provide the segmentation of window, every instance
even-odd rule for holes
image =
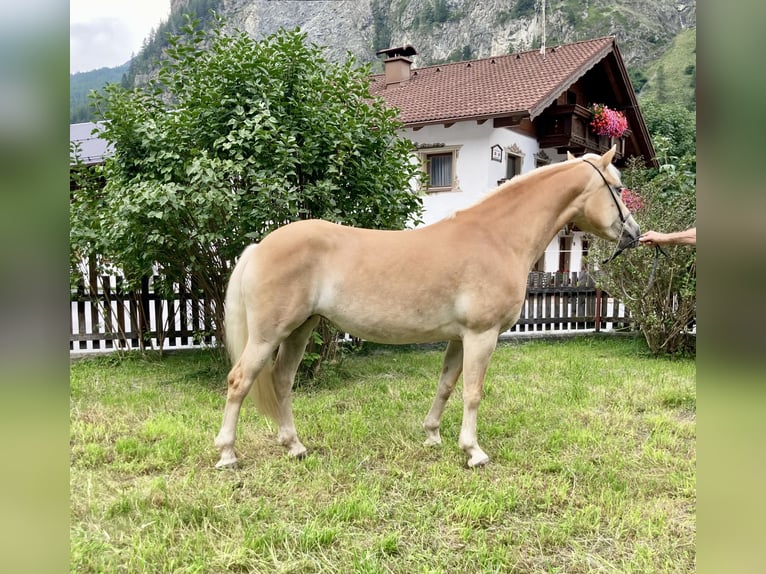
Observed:
[[[506,178],[509,179],[521,173],[521,166],[522,160],[521,156],[514,154],[508,154],[507,161]]]
[[[451,148],[447,147],[439,147],[438,150],[420,152],[423,168],[428,177],[427,186],[427,191],[432,192],[458,190],[456,171],[456,164],[458,147]]]
[[[429,176],[429,187],[437,188],[452,187],[452,177],[453,153],[440,153],[438,154],[428,154],[426,162],[427,168],[427,172]]]
[[[506,165],[506,179],[510,179],[517,175],[521,174],[522,168],[522,162],[524,154],[521,148],[515,143],[508,147],[506,147],[507,158]]]
[[[559,237],[559,272],[569,272],[570,268],[572,245],[572,235],[564,235]]]
[[[546,154],[544,150],[540,150],[539,152],[534,155],[535,163],[535,168],[541,167],[547,165],[551,163],[550,157]]]

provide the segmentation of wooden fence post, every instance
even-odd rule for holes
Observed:
[[[88,278],[89,304],[91,315],[91,327],[94,333],[100,333],[99,322],[99,298],[98,279],[95,256],[91,256],[88,261]],[[94,349],[101,349],[101,341],[95,338],[92,343]]]
[[[595,332],[599,333],[601,329],[601,289],[598,287],[596,287],[595,294]]]
[[[105,341],[105,348],[112,349],[114,348],[114,329],[112,311],[111,277],[107,275],[101,276],[101,281],[103,293],[103,300],[102,309],[104,321],[106,337]]]

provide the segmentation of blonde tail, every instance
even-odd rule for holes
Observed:
[[[225,315],[225,338],[226,346],[232,365],[236,364],[243,352],[247,342],[248,335],[246,309],[242,291],[242,281],[243,271],[256,246],[252,245],[244,250],[233,270],[227,286],[224,311]]]
[[[232,365],[236,365],[243,353],[247,344],[248,336],[246,300],[243,295],[243,271],[257,246],[252,244],[244,250],[233,270],[227,288],[225,300],[225,336],[227,349]],[[279,408],[274,388],[272,374],[272,359],[270,358],[258,374],[249,392],[254,401],[259,412],[276,422],[279,422]]]
[[[257,376],[249,392],[249,395],[255,403],[257,410],[263,415],[267,417],[276,423],[280,422],[279,413],[279,407],[275,392],[272,374],[273,365],[271,358]]]

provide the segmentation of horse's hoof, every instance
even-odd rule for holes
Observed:
[[[467,464],[469,468],[479,468],[484,466],[489,463],[489,457],[485,455],[483,457],[473,458],[469,459]]]
[[[423,442],[424,446],[428,447],[441,446],[442,442],[440,437],[429,437]]]
[[[226,469],[231,470],[235,470],[239,468],[239,464],[237,458],[231,459],[223,459],[223,458],[216,463],[215,468],[221,470]]]
[[[288,455],[292,458],[299,460],[304,459],[307,455],[307,449],[301,445],[300,447],[293,448],[288,451]]]

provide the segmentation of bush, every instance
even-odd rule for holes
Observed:
[[[411,191],[410,180],[418,177],[419,169],[411,160],[412,143],[401,137],[397,112],[369,94],[369,66],[360,66],[350,57],[344,64],[327,63],[319,46],[309,44],[301,31],[280,31],[258,42],[243,32],[225,33],[222,21],[208,33],[197,30],[195,21],[189,21],[183,35],[170,38],[157,78],[144,87],[128,90],[114,83],[95,97],[94,104],[105,123],[102,135],[116,150],[99,173],[104,179],[103,190],[80,184],[72,193],[70,215],[70,248],[73,262],[95,256],[122,269],[129,284],[136,284],[144,276],[159,273],[169,283],[182,283],[191,277],[212,305],[217,339],[222,340],[224,290],[234,260],[248,244],[258,241],[275,228],[300,219],[317,218],[360,227],[399,229],[420,215],[423,201]]]
[[[608,264],[600,264],[613,253],[614,244],[598,239],[590,251],[587,264],[598,285],[625,304],[635,319],[653,355],[690,352],[694,350],[694,338],[689,336],[687,327],[696,319],[696,248],[688,246],[672,246],[663,248],[667,256],[660,255],[654,271],[655,250],[642,246],[626,252]],[[623,173],[623,182],[640,200],[641,206],[633,214],[643,230],[676,231],[694,226],[696,218],[695,175],[691,168],[692,158],[687,157],[674,164],[664,164],[658,172],[644,168],[640,159],[634,158]],[[662,148],[661,138],[658,147]]]

